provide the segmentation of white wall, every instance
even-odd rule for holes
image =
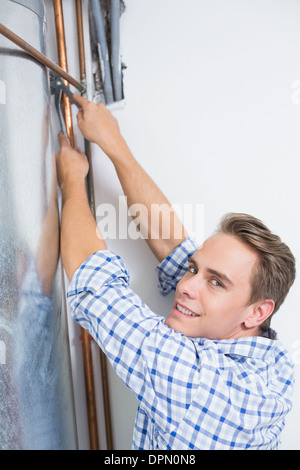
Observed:
[[[260,218],[290,246],[296,257],[300,260],[299,230],[300,108],[295,81],[300,79],[300,3],[293,0],[126,0],[126,10],[121,19],[121,39],[123,60],[127,66],[124,77],[126,107],[115,112],[124,135],[137,159],[155,180],[173,203],[204,204],[204,237],[210,236],[223,213],[231,211],[247,212]],[[299,278],[284,305],[274,319],[273,326],[297,362],[295,404],[283,436],[283,449],[300,449],[300,353]],[[172,298],[162,299],[156,290],[155,260],[143,240],[111,240],[107,246],[123,256],[132,273],[132,286],[154,310],[161,314],[168,314]],[[136,406],[135,398],[111,371],[110,380],[115,448],[130,449]],[[111,202],[117,205],[122,192],[111,164],[102,153],[93,148],[93,161],[96,197],[96,203]]]

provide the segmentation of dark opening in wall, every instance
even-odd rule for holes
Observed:
[[[109,105],[109,104],[120,101],[124,98],[123,85],[123,71],[125,67],[121,60],[120,45],[120,18],[125,9],[125,3],[121,0],[90,0],[89,16],[91,44],[95,90],[95,100]]]

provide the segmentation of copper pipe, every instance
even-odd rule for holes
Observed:
[[[59,61],[60,66],[66,71],[68,70],[65,40],[64,24],[62,4],[62,0],[54,0],[53,4],[54,8],[55,21],[57,42]],[[70,143],[74,148],[74,137],[72,119],[71,103],[69,98],[64,93],[62,96],[62,105],[66,128]],[[64,82],[68,87],[68,84],[65,80]]]
[[[84,91],[83,85],[76,80],[71,76],[63,69],[52,61],[39,51],[29,44],[24,40],[2,24],[0,22],[0,33],[8,39],[17,45],[22,49],[41,63],[76,87],[80,91]]]
[[[84,369],[87,406],[90,446],[90,450],[99,450],[99,445],[96,407],[94,381],[92,363],[91,338],[88,332],[82,328],[81,333],[82,349]],[[63,14],[62,0],[54,0],[53,2],[54,8],[56,31],[59,60],[60,66],[67,71],[67,61]],[[74,140],[71,109],[70,99],[64,94],[63,105],[67,130],[71,145],[74,146]]]
[[[98,426],[97,419],[97,415],[95,395],[94,380],[93,373],[92,358],[91,343],[92,339],[87,330],[81,328],[81,335],[82,349],[84,368],[85,381],[86,393],[87,407],[88,417],[89,437],[90,443],[90,450],[99,450]]]
[[[104,407],[105,421],[106,432],[107,450],[113,450],[112,427],[110,408],[109,386],[108,381],[107,364],[107,360],[105,355],[100,348],[100,359],[101,369],[102,387]]]
[[[106,434],[107,450],[113,450],[112,433],[109,393],[107,367],[106,356],[100,348],[100,359],[101,369],[102,387],[105,422]],[[80,69],[81,81],[85,83],[86,77],[86,69],[84,47],[83,22],[82,15],[82,0],[76,0],[77,31]],[[86,140],[86,153],[89,163],[89,173],[88,177],[89,193],[90,205],[95,218],[94,206],[94,192],[93,187],[92,164],[90,156],[90,146]]]
[[[76,0],[76,8],[77,28],[78,48],[79,58],[80,74],[81,82],[84,83],[86,82],[86,68],[85,59],[84,40],[83,29],[82,6],[82,0]],[[90,206],[92,212],[95,218],[95,213],[94,206],[95,208],[94,199],[93,181],[92,174],[92,161],[90,157],[90,144],[85,138],[85,152],[89,162],[89,173],[87,177],[88,194],[89,198]]]
[[[78,44],[79,56],[80,74],[81,80],[82,82],[86,80],[85,54],[84,47],[83,23],[82,14],[82,4],[81,0],[76,0],[76,8],[77,28]]]

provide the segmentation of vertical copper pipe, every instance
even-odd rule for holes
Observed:
[[[113,450],[112,434],[112,430],[110,410],[109,390],[106,357],[102,350],[100,348],[100,358],[101,370],[102,386],[106,433],[107,450]],[[82,0],[76,0],[77,31],[78,37],[78,45],[81,82],[85,84],[86,78],[86,70],[84,46],[83,24],[82,13]],[[86,154],[89,161],[90,169],[88,177],[90,190],[89,192],[90,204],[94,216],[95,216],[94,209],[94,194],[92,182],[93,182],[92,171],[92,164],[90,156],[90,146],[88,142],[86,142]]]
[[[59,64],[65,71],[69,71],[68,70],[65,40],[64,23],[63,15],[62,0],[54,0],[53,4],[54,8],[55,21],[57,42]],[[63,93],[62,100],[62,104],[64,116],[67,132],[71,145],[74,146],[74,138],[72,120],[72,116],[70,99]],[[65,85],[69,87],[68,82],[64,81]]]
[[[95,394],[92,361],[91,342],[92,338],[86,330],[82,328],[81,331],[82,351],[83,357],[84,369],[86,392],[87,407],[88,417],[89,437],[90,441],[90,450],[99,450],[98,428],[97,417]]]
[[[82,0],[76,0],[76,7],[77,29],[78,47],[79,59],[80,73],[81,83],[86,87],[86,68],[85,59],[84,40],[83,29],[82,6]],[[93,181],[92,174],[92,161],[90,157],[90,146],[89,142],[85,138],[85,152],[89,162],[89,173],[87,177],[88,194],[91,209],[95,218],[95,213],[94,206],[95,208],[94,199]]]
[[[99,450],[99,445],[96,406],[94,383],[92,363],[91,338],[86,330],[82,329],[81,334],[82,348],[84,368],[87,406],[90,443],[90,450]],[[65,39],[63,13],[62,0],[53,0],[56,30],[58,54],[59,56],[59,64],[63,69],[67,71],[67,60]],[[63,102],[62,102],[66,126],[71,145],[74,146],[74,139],[72,119],[71,106],[70,99],[63,94]]]
[[[112,427],[111,417],[110,410],[110,406],[109,389],[106,356],[100,348],[100,354],[101,372],[102,382],[103,400],[104,404],[105,422],[106,430],[107,450],[113,450]]]
[[[82,13],[82,1],[80,0],[76,0],[76,12],[77,24],[78,46],[79,57],[80,73],[81,81],[85,81],[86,77],[85,57],[84,46],[83,24]]]

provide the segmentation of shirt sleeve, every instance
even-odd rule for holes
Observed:
[[[157,266],[156,270],[158,274],[159,286],[160,291],[162,295],[168,295],[171,291],[176,289],[176,285],[186,272],[188,265],[188,259],[194,254],[197,249],[196,243],[189,236],[166,258]]]
[[[73,318],[88,331],[105,353],[117,374],[135,394],[146,413],[153,418],[164,433],[169,413],[175,413],[177,420],[186,410],[186,404],[191,402],[192,396],[198,385],[195,374],[198,366],[197,352],[191,340],[183,335],[174,331],[165,325],[165,318],[154,313],[129,287],[129,274],[124,263],[120,257],[107,250],[103,250],[95,253],[80,266],[74,275],[68,290],[68,298]]]

